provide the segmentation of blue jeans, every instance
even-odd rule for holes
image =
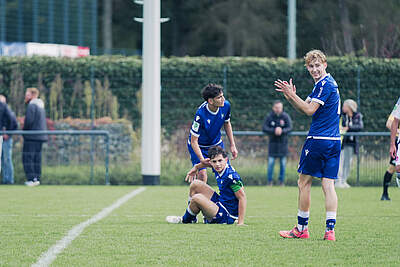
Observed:
[[[272,182],[273,178],[274,168],[275,161],[275,157],[268,157],[268,169],[267,173],[268,183]],[[279,180],[282,184],[284,182],[285,176],[286,162],[287,158],[285,157],[276,157],[280,159],[280,167]]]
[[[13,141],[11,137],[9,137],[9,139],[5,141],[6,140],[3,140],[2,149],[1,163],[2,175],[2,183],[5,184],[13,184],[14,182],[14,170],[12,160],[12,153]]]

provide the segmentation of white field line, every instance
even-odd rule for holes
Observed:
[[[130,199],[144,191],[146,188],[142,187],[134,190],[120,198],[110,206],[105,208],[101,211],[86,221],[79,224],[75,226],[60,240],[56,244],[49,248],[49,250],[42,254],[36,263],[31,266],[38,266],[42,267],[43,266],[49,266],[63,250],[67,248],[70,243],[82,233],[84,229],[92,224],[97,222],[106,217],[114,210],[118,208]]]

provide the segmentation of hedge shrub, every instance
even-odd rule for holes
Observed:
[[[260,130],[263,118],[269,112],[272,101],[283,97],[274,91],[273,82],[276,78],[288,79],[292,76],[302,97],[306,97],[313,87],[313,82],[304,67],[301,59],[292,63],[282,58],[248,58],[231,57],[225,58],[189,57],[177,58],[162,58],[162,124],[169,133],[180,126],[188,127],[196,108],[202,101],[200,94],[201,89],[207,82],[224,83],[227,97],[232,103],[232,122],[235,130]],[[62,98],[64,109],[63,116],[79,117],[88,112],[80,110],[89,108],[78,101],[70,102],[78,79],[83,83],[89,81],[93,70],[93,78],[101,82],[107,81],[109,89],[118,100],[119,117],[125,117],[132,121],[135,128],[140,126],[140,102],[141,68],[141,59],[136,57],[100,56],[75,59],[42,57],[0,57],[0,92],[15,95],[22,102],[24,88],[30,86],[38,86],[45,92],[44,97],[47,102],[52,82],[60,75],[63,83]],[[400,60],[346,57],[334,57],[328,59],[328,70],[338,82],[342,98],[357,98],[357,71],[360,70],[360,108],[365,120],[365,130],[370,131],[384,130],[386,118],[400,93]],[[293,116],[295,130],[306,130],[310,119],[294,111],[289,105],[285,105],[286,110]],[[17,113],[23,114],[23,110],[17,110]]]

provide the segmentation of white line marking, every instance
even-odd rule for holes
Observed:
[[[36,267],[49,266],[63,250],[67,248],[70,243],[82,233],[84,229],[92,224],[97,222],[102,219],[106,217],[114,210],[118,208],[130,199],[135,196],[146,190],[146,188],[142,187],[134,190],[120,198],[110,206],[105,208],[101,211],[86,221],[79,224],[75,226],[70,230],[66,236],[65,236],[54,245],[50,247],[48,251],[42,254],[36,263],[31,266]]]

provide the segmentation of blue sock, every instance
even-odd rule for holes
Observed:
[[[191,223],[196,220],[196,215],[191,211],[189,207],[188,207],[185,213],[182,218],[182,222],[185,223]]]
[[[326,231],[330,231],[335,229],[334,228],[336,223],[336,219],[327,219],[326,222]]]
[[[298,210],[298,222],[297,227],[299,231],[303,231],[308,228],[309,212],[310,211],[304,211]]]

